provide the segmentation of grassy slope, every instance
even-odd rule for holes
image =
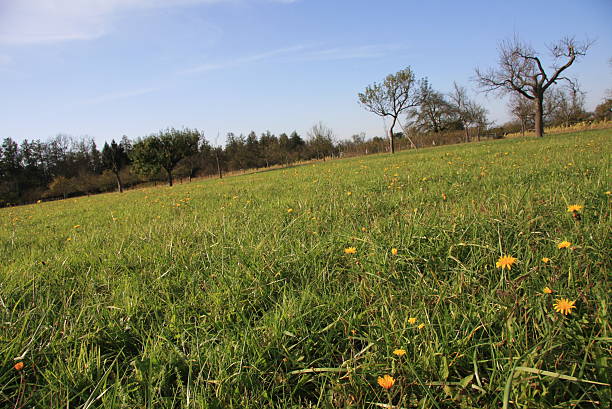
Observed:
[[[372,407],[377,402],[429,408],[500,407],[505,399],[510,407],[543,408],[611,399],[607,387],[521,372],[511,377],[514,366],[531,367],[606,383],[610,333],[606,317],[609,297],[610,203],[610,130],[473,144],[338,161],[184,185],[94,196],[10,209],[0,209],[0,363],[0,406],[53,407],[178,407],[209,408]],[[566,318],[554,312],[551,305],[557,296],[576,300],[577,309]],[[501,272],[494,264],[502,253],[519,258],[511,271]],[[397,381],[388,395],[375,381],[382,374],[392,374]],[[582,221],[576,222],[566,210],[568,204],[584,204]],[[556,245],[564,239],[574,243],[571,249],[559,250]],[[12,369],[18,356],[23,356],[24,370]],[[408,352],[401,358],[391,352],[398,347]],[[343,254],[345,247],[356,247],[356,255]],[[541,293],[544,285],[554,289],[552,296]],[[307,368],[323,368],[314,373],[299,373]]]

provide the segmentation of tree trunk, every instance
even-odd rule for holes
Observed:
[[[526,122],[524,118],[521,118],[521,130],[523,138],[525,135],[525,127],[526,129],[525,122]]]
[[[465,126],[465,143],[470,142],[469,127],[470,126]]]
[[[123,185],[118,172],[116,173],[115,174],[116,178],[118,187],[118,191],[121,193],[123,193]]]
[[[168,184],[169,186],[173,186],[173,179],[171,170],[167,170],[166,168],[167,174],[167,178]]]
[[[220,166],[218,154],[217,152],[215,156],[216,157],[217,171],[218,171],[219,179],[223,178],[222,177],[222,172]]]
[[[397,118],[394,118],[389,130],[390,144],[390,150],[393,155],[395,152],[394,134],[393,131],[395,125],[396,119]]]
[[[543,120],[543,94],[538,94],[534,100],[535,108],[535,133],[537,137],[543,137],[544,133]]]

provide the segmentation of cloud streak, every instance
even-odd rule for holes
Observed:
[[[256,54],[215,62],[197,65],[178,72],[181,74],[190,74],[241,67],[254,63],[260,62],[277,60],[282,56],[285,60],[296,61],[326,61],[341,60],[362,59],[381,58],[395,52],[401,51],[402,47],[395,45],[371,45],[353,46],[329,48],[318,48],[314,46],[299,45],[272,50]]]

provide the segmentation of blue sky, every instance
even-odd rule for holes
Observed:
[[[133,139],[170,126],[200,128],[211,142],[221,144],[227,132],[241,133],[270,131],[277,134],[296,130],[303,135],[318,120],[332,128],[339,139],[364,131],[368,137],[384,133],[383,121],[359,106],[356,95],[369,84],[410,65],[418,77],[428,77],[435,89],[448,93],[454,81],[468,87],[499,124],[509,118],[502,98],[478,94],[472,81],[475,67],[494,66],[499,41],[517,34],[540,50],[567,34],[597,40],[586,57],[571,67],[567,74],[578,79],[587,96],[587,109],[593,109],[612,86],[612,1],[482,1],[288,0],[0,0],[0,137],[47,139],[59,133],[93,137],[100,143],[126,134]]]

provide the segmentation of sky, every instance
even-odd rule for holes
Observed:
[[[488,108],[490,118],[500,124],[510,119],[503,97],[480,93],[473,80],[475,67],[486,68],[495,66],[499,41],[518,36],[546,55],[547,46],[565,36],[574,36],[578,40],[595,40],[588,54],[567,71],[568,76],[576,78],[586,93],[586,109],[593,110],[612,86],[612,0],[562,1],[263,0],[0,0],[0,138],[45,140],[58,134],[93,137],[99,144],[125,135],[135,139],[169,127],[199,128],[213,145],[223,145],[226,133],[296,132],[305,137],[310,126],[320,121],[332,129],[339,140],[364,131],[367,137],[385,134],[384,120],[360,107],[357,96],[368,85],[410,65],[417,77],[427,77],[435,89],[449,93],[454,81],[469,88],[472,96]]]

